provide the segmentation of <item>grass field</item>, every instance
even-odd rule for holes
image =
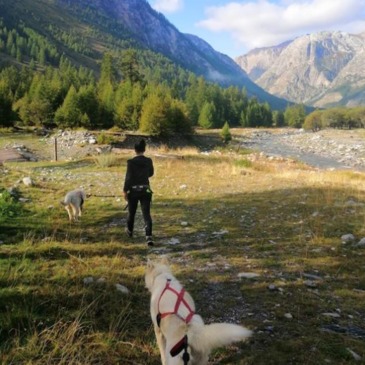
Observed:
[[[126,215],[121,194],[127,158],[134,156],[132,152],[115,156],[112,164],[99,163],[91,157],[76,161],[9,163],[0,168],[1,188],[17,187],[21,197],[26,199],[19,214],[13,217],[0,217],[0,364],[159,364],[160,360],[149,315],[149,296],[144,286],[144,269],[147,258],[168,254],[174,272],[195,299],[198,313],[208,322],[225,321],[244,324],[255,332],[248,342],[217,350],[212,354],[210,364],[268,365],[309,364],[307,365],[365,363],[365,249],[341,242],[341,235],[352,233],[358,241],[364,237],[365,175],[351,172],[319,172],[295,162],[251,158],[246,152],[227,147],[204,154],[193,148],[174,150],[149,150],[147,154],[153,157],[156,172],[151,182],[154,193],[152,211],[156,241],[155,248],[148,248],[144,241],[142,216],[138,212],[135,237],[132,241],[123,234]],[[86,202],[81,222],[69,224],[66,212],[59,203],[67,191],[81,186],[92,195]],[[20,180],[29,175],[36,184],[27,188]],[[128,295],[116,289],[116,283],[129,289]],[[243,277],[246,272],[258,274],[255,278],[248,279]],[[355,362],[356,355],[363,359]]]

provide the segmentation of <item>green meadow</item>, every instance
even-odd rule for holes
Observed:
[[[6,209],[4,200],[0,200],[0,248],[0,364],[65,364],[69,365],[112,364],[158,365],[160,360],[149,312],[149,294],[144,285],[144,270],[147,259],[168,255],[173,272],[195,299],[197,311],[207,323],[226,321],[241,324],[254,330],[251,340],[214,351],[209,364],[255,365],[342,364],[365,362],[365,249],[355,245],[365,236],[365,174],[346,171],[317,171],[295,161],[266,159],[255,152],[237,149],[234,137],[232,143],[205,153],[194,147],[173,149],[168,147],[148,149],[146,154],[153,158],[156,172],[150,183],[154,192],[152,210],[154,225],[155,246],[149,249],[144,240],[142,215],[137,214],[135,238],[129,239],[124,233],[126,214],[122,190],[127,159],[133,156],[132,150],[105,156],[90,156],[69,161],[8,162],[0,167],[1,189],[13,188],[21,202],[14,201],[15,209]],[[67,191],[82,187],[91,195],[85,202],[81,222],[69,223],[66,212],[60,203]],[[38,137],[29,137],[22,142],[51,156],[50,146],[40,145]],[[340,237],[351,232],[356,238],[355,242],[343,243]],[[0,148],[15,137],[5,133],[0,139]],[[33,186],[26,187],[21,180],[28,175],[34,181]]]

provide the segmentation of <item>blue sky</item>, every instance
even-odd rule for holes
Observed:
[[[365,31],[365,0],[148,0],[152,7],[161,13],[182,32],[194,34],[208,42],[215,50],[227,54],[233,58],[246,53],[253,48],[276,45],[301,35],[323,31],[341,31],[358,34]]]

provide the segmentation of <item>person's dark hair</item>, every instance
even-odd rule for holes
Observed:
[[[141,153],[145,152],[146,147],[146,143],[144,139],[141,139],[139,142],[134,145],[135,152],[137,153]]]

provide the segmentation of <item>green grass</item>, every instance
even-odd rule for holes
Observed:
[[[144,286],[144,269],[147,258],[168,254],[173,271],[195,298],[198,313],[208,322],[223,321],[241,323],[255,331],[249,342],[216,350],[212,355],[210,364],[307,364],[348,364],[354,362],[348,348],[365,358],[364,340],[347,333],[328,333],[322,330],[328,325],[365,328],[365,287],[364,274],[365,250],[341,243],[340,236],[351,232],[359,239],[365,236],[364,221],[364,175],[345,172],[316,172],[297,164],[279,165],[274,161],[253,161],[247,164],[240,153],[235,154],[228,149],[206,156],[191,153],[183,159],[154,158],[156,174],[151,180],[154,193],[152,209],[156,247],[149,250],[144,241],[142,216],[138,211],[135,237],[131,241],[123,234],[126,213],[123,209],[122,190],[127,156],[118,159],[118,166],[96,166],[92,159],[68,162],[53,162],[11,163],[0,169],[2,187],[18,186],[21,196],[30,200],[24,204],[24,214],[5,219],[0,226],[0,364],[161,364],[149,315],[149,295]],[[69,224],[66,212],[59,203],[67,191],[80,186],[93,195],[86,202],[81,222]],[[320,276],[315,289],[305,285],[305,273]],[[28,188],[18,182],[24,175],[32,177],[36,186]],[[261,275],[254,279],[239,279],[240,272],[254,272]],[[122,284],[130,290],[129,296],[117,291],[115,284]],[[170,246],[168,242],[172,237],[180,239],[180,244]],[[340,318],[325,317],[325,312],[340,313]],[[94,283],[85,284],[84,279],[92,276]],[[222,235],[216,233],[222,230],[229,232]],[[272,283],[277,290],[267,289]],[[349,204],[349,200],[356,200],[358,204]],[[285,318],[291,312],[293,319]]]

